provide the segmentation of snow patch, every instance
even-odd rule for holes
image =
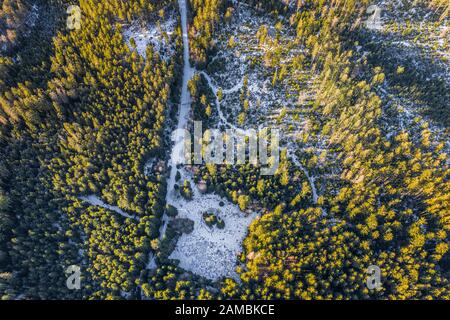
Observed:
[[[149,24],[146,26],[142,27],[136,24],[132,24],[124,29],[123,34],[125,40],[132,50],[134,50],[131,45],[131,39],[135,40],[137,53],[146,59],[146,50],[148,45],[152,45],[155,51],[160,54],[161,58],[168,62],[175,52],[174,42],[171,38],[174,33],[175,27],[177,23],[174,18],[171,18],[160,24]]]
[[[181,198],[177,200],[174,204],[178,209],[180,218],[187,218],[194,221],[194,229],[192,233],[188,234],[183,234],[178,241],[176,248],[169,258],[174,259],[178,259],[180,262],[179,266],[196,274],[212,280],[218,280],[223,277],[229,277],[240,280],[235,270],[238,255],[241,251],[242,246],[242,242],[246,236],[248,228],[252,221],[256,218],[257,214],[255,213],[248,215],[242,212],[237,205],[233,204],[217,195],[214,194],[202,195],[194,187],[194,196],[192,201],[187,201]],[[225,229],[219,229],[216,227],[211,228],[204,222],[202,214],[205,212],[217,212],[217,216],[221,218],[225,223]],[[218,204],[222,201],[224,205],[221,208]]]

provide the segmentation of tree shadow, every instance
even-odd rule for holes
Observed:
[[[369,64],[373,66],[381,66],[384,70],[391,92],[401,98],[409,99],[416,107],[416,111],[425,117],[444,127],[448,127],[450,120],[450,66],[443,60],[439,60],[439,57],[432,56],[432,50],[425,50],[416,43],[395,35],[391,34],[364,32],[360,42],[365,51],[369,52],[367,56]]]

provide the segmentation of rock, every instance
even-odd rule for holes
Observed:
[[[205,181],[201,180],[197,185],[198,190],[203,194],[205,194],[207,191],[207,185]]]

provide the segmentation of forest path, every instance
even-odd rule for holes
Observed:
[[[300,162],[297,156],[292,152],[290,152],[289,155],[291,158],[294,164],[302,170],[306,177],[310,185],[312,193],[313,202],[314,204],[318,204],[318,196],[317,189],[315,183],[315,177],[310,175],[308,171]]]
[[[186,0],[178,0],[180,14],[181,16],[182,37],[183,45],[183,61],[184,65],[183,69],[182,86],[178,117],[177,129],[186,129],[189,118],[191,103],[191,99],[187,84],[194,74],[194,70],[190,64],[189,44],[187,20],[187,5]],[[180,135],[175,138],[170,160],[168,164],[171,168],[170,174],[167,180],[166,204],[172,204],[175,200],[175,179],[177,171],[176,160],[178,158],[180,147],[184,147],[184,141],[183,136]],[[164,212],[162,219],[162,224],[159,231],[159,240],[161,241],[164,237],[170,219]],[[146,268],[151,269],[156,267],[155,256],[152,252],[151,254]]]
[[[187,11],[186,0],[179,0],[183,40],[183,57],[184,63],[181,95],[177,129],[171,138],[174,143],[169,164],[171,168],[167,183],[166,203],[178,209],[178,219],[186,219],[194,222],[192,232],[182,234],[178,240],[175,248],[168,258],[179,261],[179,267],[210,280],[216,281],[224,277],[230,277],[239,282],[239,277],[235,270],[237,257],[242,249],[242,243],[247,233],[249,225],[257,215],[256,213],[246,214],[240,210],[239,206],[215,194],[203,194],[196,186],[189,171],[182,168],[178,169],[177,164],[184,164],[185,134],[191,115],[191,99],[187,84],[196,71],[190,64],[190,55],[188,34]],[[179,192],[175,189],[177,172],[181,174],[179,181],[188,181],[192,188],[192,198],[187,200],[180,196]],[[202,214],[206,211],[215,212],[217,216],[223,220],[225,224],[223,228],[207,227]],[[172,218],[164,214],[160,234],[160,240],[164,240],[167,227]],[[156,266],[154,257],[150,254],[149,267]],[[231,90],[239,90],[240,84]]]
[[[93,206],[101,207],[109,210],[115,212],[125,218],[133,219],[139,221],[139,217],[130,215],[121,209],[119,207],[110,205],[106,203],[97,196],[95,195],[88,195],[90,196],[85,196],[79,197],[79,199],[88,203]]]

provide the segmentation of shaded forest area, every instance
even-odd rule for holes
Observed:
[[[81,1],[82,29],[70,31],[66,29],[66,9],[71,1],[2,1],[2,15],[7,16],[8,44],[1,57],[1,81],[0,112],[2,153],[0,158],[1,178],[1,208],[0,286],[3,298],[51,299],[58,298],[119,298],[122,291],[137,296],[140,278],[150,252],[150,241],[157,237],[165,190],[164,179],[156,174],[144,175],[143,165],[149,157],[165,157],[162,133],[176,70],[180,67],[175,59],[165,62],[148,46],[146,61],[124,43],[120,26],[136,20],[145,21],[154,11],[164,16],[164,7],[175,5],[170,1],[154,3],[143,1]],[[91,192],[135,215],[139,219],[126,219],[102,208],[88,206],[78,198]],[[83,272],[83,291],[67,290],[65,270],[69,265],[81,265]],[[33,7],[37,7],[39,15],[34,23],[38,28],[23,26]],[[30,28],[30,33],[24,39],[19,36],[21,28]],[[46,19],[51,12],[53,19]]]

